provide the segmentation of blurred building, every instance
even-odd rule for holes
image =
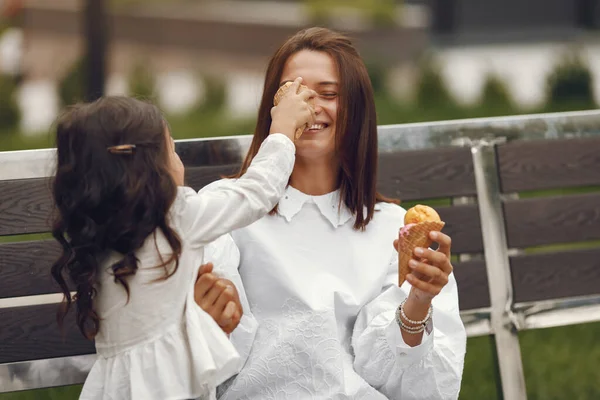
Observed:
[[[234,114],[247,115],[255,113],[265,68],[269,57],[285,39],[303,27],[313,25],[304,7],[293,2],[203,1],[182,2],[167,1],[113,9],[109,16],[110,36],[107,89],[109,93],[127,93],[127,78],[136,64],[142,63],[156,74],[162,95],[167,98],[165,108],[185,108],[180,93],[192,103],[197,97],[189,93],[192,81],[202,73],[221,77],[227,82],[228,104]],[[25,93],[51,91],[51,84],[58,82],[81,56],[83,47],[81,5],[80,0],[31,0],[26,3],[22,19],[25,41],[23,68],[26,79]],[[415,59],[427,44],[428,25],[424,6],[413,6],[403,13],[398,13],[398,26],[379,29],[370,27],[355,18],[342,19],[337,23],[347,27],[365,56],[391,66]]]
[[[358,14],[339,13],[328,19],[328,26],[348,32],[354,39],[363,57],[387,68],[390,72],[389,86],[398,97],[409,96],[416,77],[415,62],[425,50],[433,49],[442,63],[443,71],[453,92],[464,102],[474,101],[487,74],[492,72],[506,79],[520,104],[533,105],[541,99],[545,74],[552,66],[562,49],[575,43],[583,49],[597,77],[597,93],[600,98],[600,46],[596,44],[600,19],[599,0],[407,0],[399,2],[392,19],[395,25],[378,27]],[[161,2],[123,2],[131,5],[114,8],[109,15],[110,35],[107,90],[110,94],[127,93],[129,78],[135,66],[141,64],[156,73],[159,93],[166,111],[175,112],[188,108],[203,95],[202,75],[218,76],[226,82],[227,104],[233,115],[252,116],[258,105],[267,59],[285,39],[303,27],[315,25],[302,0],[170,0]],[[21,95],[26,130],[47,126],[47,119],[56,113],[57,84],[80,57],[83,49],[81,0],[27,0],[21,16],[23,51],[20,61],[25,80]]]

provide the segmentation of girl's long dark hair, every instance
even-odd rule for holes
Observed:
[[[168,223],[168,212],[176,197],[177,187],[169,168],[171,161],[164,118],[156,106],[134,99],[125,97],[104,97],[92,103],[73,106],[59,118],[56,131],[57,163],[52,188],[56,214],[52,230],[53,236],[62,246],[62,254],[52,267],[52,275],[64,294],[65,300],[59,310],[58,319],[61,325],[73,302],[76,306],[76,322],[83,335],[92,340],[99,330],[100,320],[93,303],[97,288],[99,269],[104,259],[114,251],[123,257],[110,267],[115,283],[123,285],[129,297],[128,277],[136,273],[138,262],[135,253],[156,230],[160,229],[172,249],[172,254],[157,267],[165,267],[165,279],[177,270],[182,241]],[[113,146],[128,145],[115,151]]]

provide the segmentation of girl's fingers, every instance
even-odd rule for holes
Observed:
[[[314,90],[308,89],[303,89],[305,90],[301,90],[299,94],[302,100],[304,101],[308,101],[309,99],[317,96],[317,94]]]
[[[302,77],[297,77],[293,82],[289,89],[291,93],[298,93],[300,86],[302,82]]]
[[[211,273],[203,273],[197,280],[195,284],[194,292],[194,296],[196,303],[200,304],[201,302],[216,282],[217,282],[218,278],[217,276]]]
[[[225,290],[226,286],[223,282],[217,281],[208,292],[200,301],[200,305],[202,309],[208,312],[212,310],[214,304],[223,291]]]
[[[206,273],[211,273],[213,270],[213,263],[209,262],[209,263],[204,264],[203,263],[199,269],[196,281],[197,280],[201,277],[200,276]]]
[[[219,295],[212,307],[217,317],[218,316],[223,313],[228,303],[234,301],[234,292],[231,287],[227,286]]]
[[[222,327],[226,327],[232,323],[234,315],[237,309],[237,305],[233,302],[231,301],[226,304],[226,305],[222,313],[218,319],[217,320],[220,326]]]

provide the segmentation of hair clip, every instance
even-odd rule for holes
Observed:
[[[124,145],[119,145],[107,147],[107,151],[108,151],[113,154],[133,154],[134,150],[135,148],[136,150],[136,145],[130,144],[122,144]]]

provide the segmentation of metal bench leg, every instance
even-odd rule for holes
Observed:
[[[503,399],[518,400],[526,400],[527,396],[518,335],[518,327],[515,316],[512,311],[513,297],[511,274],[509,264],[508,252],[500,192],[498,170],[496,161],[495,144],[499,142],[497,138],[491,141],[479,140],[472,144],[472,150],[474,169],[479,205],[491,304],[491,326],[495,339],[498,364],[503,395]]]

